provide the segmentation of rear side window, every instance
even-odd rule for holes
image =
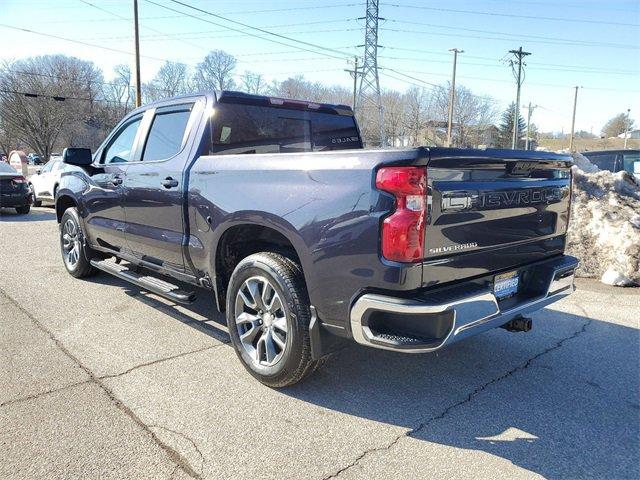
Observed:
[[[10,173],[14,174],[17,173],[15,169],[8,164],[3,162],[4,161],[0,161],[0,173]]]
[[[205,149],[205,154],[241,154],[302,152],[357,148],[361,148],[360,140],[353,117],[319,112],[260,106],[227,104],[222,103],[216,106],[211,117],[209,146]]]
[[[155,115],[147,138],[142,157],[142,161],[163,160],[172,157],[178,153],[182,148],[185,136],[187,126],[193,104],[173,106],[157,110]]]
[[[602,170],[607,170],[615,173],[616,163],[616,159],[617,155],[614,153],[610,154],[602,154],[587,156],[588,159],[599,168]]]

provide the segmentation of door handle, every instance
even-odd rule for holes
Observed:
[[[177,187],[179,183],[178,180],[176,180],[170,177],[168,177],[163,180],[162,180],[161,184],[166,188],[168,189]]]
[[[123,181],[122,177],[118,176],[113,176],[111,179],[111,183],[116,186],[120,185],[124,182]]]

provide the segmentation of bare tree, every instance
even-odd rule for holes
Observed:
[[[151,82],[144,87],[146,101],[153,101],[174,96],[188,93],[192,91],[189,80],[189,72],[188,67],[185,63],[166,61],[160,68]]]
[[[630,131],[633,127],[634,123],[633,119],[629,119],[629,122],[627,122],[627,113],[621,113],[607,121],[602,130],[602,135],[606,137],[615,137],[627,131],[628,127]]]
[[[405,108],[405,98],[400,92],[393,90],[387,90],[382,93],[381,98],[384,113],[385,135],[388,144],[392,146],[404,146],[404,138],[405,130],[404,126]]]
[[[251,94],[261,95],[266,93],[268,87],[263,75],[261,74],[249,71],[245,71],[241,77],[240,80],[243,90]]]
[[[430,100],[430,94],[425,88],[413,86],[404,93],[405,103],[405,111],[404,122],[409,140],[411,146],[416,146],[421,144],[426,132],[425,132],[429,118]]]
[[[281,82],[273,81],[269,92],[273,95],[288,98],[313,101],[313,102],[343,104],[350,104],[351,98],[351,91],[341,86],[335,85],[328,87],[318,82],[310,82],[300,75],[295,77],[291,77]]]
[[[194,76],[194,84],[198,90],[223,90],[233,88],[235,84],[233,76],[237,61],[233,56],[222,50],[213,50],[197,65]]]
[[[78,131],[82,130],[91,114],[94,101],[100,95],[99,87],[103,82],[102,74],[92,63],[75,58],[61,55],[34,57],[6,64],[0,74],[0,110],[2,129],[40,154],[47,158],[56,146],[59,140],[73,137]]]
[[[494,123],[498,115],[497,105],[492,97],[476,95],[466,87],[456,85],[453,122],[456,132],[454,143],[458,146],[466,146],[474,143],[477,139],[476,133],[484,127]],[[434,111],[434,115],[437,120],[446,121],[448,113],[450,85],[448,81],[447,84],[434,88],[432,102]],[[468,130],[472,126],[473,134]]]

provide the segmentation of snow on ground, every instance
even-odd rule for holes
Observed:
[[[581,154],[575,153],[573,170],[573,194],[571,216],[567,239],[567,253],[578,257],[580,261],[578,276],[600,278],[602,282],[610,285],[625,286],[640,285],[640,187],[628,172],[613,173],[608,171],[602,171]]]

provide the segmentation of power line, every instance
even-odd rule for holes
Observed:
[[[572,66],[576,68],[560,68],[536,67],[536,71],[540,70],[547,71],[570,72],[588,74],[602,74],[625,75],[635,76],[640,75],[640,71],[622,70],[596,69],[596,67],[583,67],[586,68],[594,68],[591,70],[581,70],[582,67],[578,66]],[[436,60],[423,58],[407,57],[385,56],[379,56],[378,58],[389,60],[406,60],[414,62],[437,63],[449,64],[450,62],[443,60]],[[464,65],[473,66],[481,66],[493,68],[503,68],[503,66],[496,63],[494,64],[475,62],[464,62]],[[548,64],[530,62],[529,65],[533,66],[544,65]],[[571,65],[567,65],[567,67],[572,67]]]
[[[211,36],[208,34],[215,34],[227,32],[227,30],[211,30],[168,33],[150,29],[149,27],[145,28],[157,32],[157,35],[141,35],[140,38],[148,41],[157,40],[171,39],[175,37],[195,39],[214,38],[226,38],[230,36]],[[358,19],[352,18],[347,19],[331,20],[323,21],[303,22],[265,26],[261,28],[277,28],[314,25],[332,23],[338,23],[351,22]],[[91,40],[129,40],[134,37],[131,35],[119,35],[117,36],[100,36],[92,37]],[[338,30],[313,30],[313,33],[336,31],[351,31],[348,29],[342,29]],[[288,33],[302,33],[298,31],[296,32],[285,32]],[[304,32],[308,33],[308,30]]]
[[[221,14],[228,15],[233,15],[276,12],[283,12],[318,9],[350,7],[364,5],[364,3],[349,3],[347,4],[328,4],[300,7],[281,8],[277,9],[251,10],[227,12],[221,12]],[[76,23],[81,20],[82,23],[91,22],[99,22],[114,21],[110,19],[84,19],[80,20],[76,19],[74,20],[64,20],[48,22],[57,24],[68,23]],[[162,15],[160,16],[156,16],[140,17],[140,20],[157,20],[181,18],[184,15]],[[133,21],[133,18],[121,17],[120,20]]]
[[[421,79],[411,76],[397,70],[388,67],[378,66],[379,69],[394,72],[394,73],[405,77],[410,79],[421,83],[427,85],[434,87],[438,87],[441,85],[439,85],[425,81]]]
[[[56,35],[39,32],[24,28],[0,23],[0,27],[6,28],[33,34],[65,41],[91,47],[128,55],[134,55],[134,53],[129,51],[117,49],[105,46],[67,38]],[[144,55],[142,57],[153,60],[161,61],[165,62],[170,60],[165,58],[161,58]]]
[[[63,95],[54,95],[38,93],[4,89],[0,89],[0,92],[14,94],[18,95],[22,95],[29,98],[48,98],[57,101],[76,100],[94,102],[100,102],[121,104],[122,102],[115,101],[103,99],[99,99],[95,98],[93,99],[80,97],[76,97]]]
[[[224,38],[235,38],[249,36],[255,36],[250,32],[246,31],[243,33],[239,33],[224,35],[209,35],[189,37],[190,40],[221,39]],[[361,31],[361,28],[337,28],[335,29],[313,30],[313,34],[336,32],[346,32]],[[160,38],[154,38],[145,40],[145,43],[166,41],[175,39],[172,37]],[[297,30],[293,31],[282,32],[284,33],[291,34],[308,34],[309,30]],[[106,40],[113,39],[115,38],[99,37],[93,37],[97,40]],[[200,44],[199,48],[209,49],[201,45]],[[127,39],[133,38],[131,35]],[[123,39],[123,36],[118,38]],[[318,51],[313,53],[319,53]],[[144,36],[140,38],[145,38]]]
[[[635,50],[640,50],[639,46],[624,44],[604,43],[580,41],[568,41],[537,40],[531,40],[527,39],[528,43],[559,45],[584,46],[585,47],[600,47]],[[412,33],[433,36],[442,36],[458,38],[466,38],[492,40],[503,41],[511,39],[508,37],[496,37],[480,35],[471,35],[435,32],[429,32],[418,30],[387,28],[387,27],[380,29],[387,31],[398,33]],[[502,35],[510,35],[508,34],[499,34]]]
[[[566,22],[578,23],[599,24],[621,26],[625,26],[638,27],[640,24],[635,23],[613,22],[597,20],[580,19],[561,17],[552,17],[528,15],[513,14],[467,10],[451,9],[436,7],[431,7],[414,5],[392,4],[387,4],[387,6],[401,8],[407,8],[454,13],[470,14],[474,15],[493,16],[511,18],[517,18]]]
[[[256,27],[240,22],[222,16],[177,0],[169,0],[174,3],[201,13],[250,29],[291,42],[303,45],[326,52],[332,52],[341,55],[341,57],[334,56],[335,58],[346,59],[350,59],[350,55],[344,52],[314,44],[290,37],[272,32],[259,27]],[[246,33],[236,28],[208,20],[204,18],[163,5],[151,0],[144,0],[147,2],[168,10],[176,12],[192,18],[195,18],[217,26],[241,33]],[[290,47],[297,48],[304,50],[304,48],[289,44],[270,38],[257,35],[251,35],[258,38]],[[329,57],[329,54],[310,50],[306,50],[314,53],[319,53]]]
[[[80,2],[93,8],[118,18],[131,21],[132,20],[128,18],[111,11],[95,5],[87,0],[78,0]],[[201,45],[187,41],[182,38],[178,38],[178,42],[179,41],[185,44],[193,47],[207,49]],[[146,30],[151,31],[157,34],[163,34],[163,32],[147,26],[143,26]],[[136,7],[136,13],[137,11],[137,5]],[[137,25],[137,18],[136,23]]]
[[[109,82],[86,79],[86,80],[80,78],[61,75],[48,74],[36,72],[32,72],[20,70],[8,69],[3,71],[7,72],[14,73],[22,75],[27,75],[50,78],[57,80],[67,80],[80,83],[84,81],[88,84],[108,85],[109,86],[123,87],[124,85],[113,82]]]
[[[562,67],[577,69],[581,71],[587,70],[602,71],[606,73],[621,72],[633,74],[637,74],[640,73],[639,71],[625,70],[616,69],[614,70],[582,65],[559,64],[538,62],[530,62],[529,65],[543,66]],[[385,45],[384,50],[392,50],[405,51],[415,53],[423,53],[442,56],[448,56],[448,53],[440,51],[432,50],[417,49],[389,46]],[[465,57],[474,59],[496,61],[496,58],[465,54]],[[421,59],[413,59],[418,61],[430,61],[432,60]],[[351,47],[342,47],[346,49]],[[381,56],[378,58],[385,58]],[[412,59],[408,57],[405,59]],[[445,63],[449,63],[447,60]]]
[[[387,19],[387,22],[413,25],[424,26],[431,28],[444,29],[477,33],[481,33],[506,36],[510,41],[517,37],[518,38],[545,40],[545,43],[556,42],[564,44],[573,44],[589,46],[601,46],[617,48],[627,47],[627,44],[620,44],[605,42],[598,42],[565,38],[525,34],[509,32],[505,32],[458,27],[440,24],[436,24],[403,20]],[[420,31],[408,31],[414,33],[424,33]]]
[[[462,78],[472,80],[479,80],[504,83],[513,83],[512,81],[498,78],[493,78],[473,76],[458,75],[458,78]],[[640,90],[634,90],[600,87],[588,87],[584,86],[583,89],[587,90],[608,91],[630,93],[640,93]],[[568,88],[572,88],[571,85],[536,82],[528,82],[529,85],[541,86],[566,89]],[[448,77],[451,75],[430,72],[421,70],[404,70],[405,72],[444,77]]]

